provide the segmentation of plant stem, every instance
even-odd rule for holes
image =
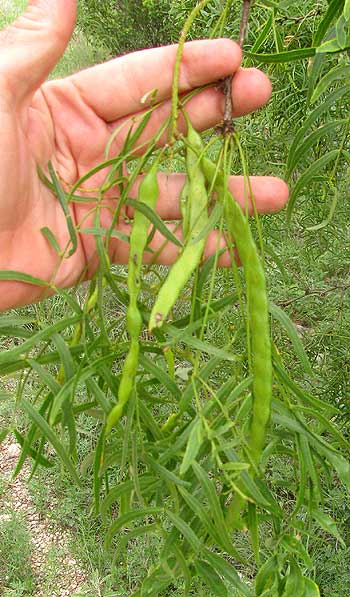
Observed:
[[[174,69],[172,92],[172,103],[171,118],[169,139],[172,144],[175,140],[177,135],[177,125],[179,106],[179,89],[180,67],[183,50],[187,35],[196,17],[210,0],[201,0],[195,7],[187,18],[184,25],[181,33],[177,51]]]
[[[251,0],[243,0],[242,14],[241,21],[240,29],[239,38],[238,42],[240,47],[242,48],[245,40],[248,23],[249,15],[251,4]]]
[[[225,106],[223,124],[223,133],[232,131],[232,117],[233,109],[232,90],[232,86],[233,74],[225,78],[223,85],[223,89],[225,97]],[[242,48],[244,43],[245,38],[248,24],[249,15],[251,4],[251,0],[243,0],[242,14],[240,28],[239,38],[238,42],[240,47]]]

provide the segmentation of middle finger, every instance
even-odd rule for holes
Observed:
[[[229,187],[233,196],[244,209],[247,204],[250,215],[254,212],[254,203],[258,213],[271,213],[277,211],[283,207],[287,201],[289,192],[288,187],[284,181],[276,177],[268,176],[253,176],[249,177],[251,193],[246,193],[247,187],[243,176],[230,176]],[[162,219],[169,220],[176,220],[181,219],[181,214],[179,198],[182,189],[185,182],[185,174],[181,173],[165,174],[167,173],[158,173],[159,195],[156,207],[156,211]],[[142,177],[139,177],[130,194],[136,199],[139,185]],[[127,208],[128,217],[132,217],[133,213],[132,208]]]
[[[262,72],[255,68],[239,69],[234,77],[232,83],[233,113],[234,118],[247,114],[263,106],[271,96],[271,84],[269,78]],[[201,90],[186,103],[186,111],[194,127],[199,131],[203,131],[213,127],[222,121],[225,102],[224,93],[216,86]],[[169,116],[171,112],[171,100],[166,100],[155,109],[144,131],[137,141],[137,146],[143,146],[140,151],[147,145]],[[120,130],[112,147],[112,153],[120,151],[130,127],[136,127],[141,121],[145,111],[139,113],[134,117],[135,121],[129,117],[124,119],[112,122],[107,125],[107,131],[106,144],[110,135],[118,126]],[[180,116],[178,124],[179,132],[186,133],[186,127],[183,117]],[[160,146],[167,141],[167,131],[159,141]]]

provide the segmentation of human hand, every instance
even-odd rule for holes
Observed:
[[[153,115],[143,135],[142,142],[153,136],[170,111],[170,100],[176,45],[138,52],[118,58],[58,81],[44,82],[65,49],[74,28],[76,5],[75,0],[30,0],[27,11],[14,24],[0,33],[0,133],[1,137],[0,182],[0,270],[15,270],[48,281],[61,288],[74,286],[81,277],[90,278],[99,266],[92,235],[80,234],[77,251],[57,268],[57,256],[40,230],[47,226],[63,248],[69,239],[65,217],[56,198],[40,181],[37,171],[38,164],[44,171],[50,160],[62,179],[69,185],[73,184],[80,176],[102,161],[104,149],[111,134],[121,123],[144,110],[141,99],[150,88],[158,89],[157,100],[164,100]],[[235,73],[233,80],[234,116],[243,115],[261,106],[269,99],[271,88],[268,78],[256,69],[239,69],[241,54],[238,45],[228,39],[193,42],[186,44],[181,65],[180,89],[183,93]],[[205,130],[221,121],[223,113],[224,97],[220,90],[212,87],[201,91],[186,104],[186,109],[195,128]],[[283,181],[272,177],[251,177],[251,183],[257,209],[261,212],[272,212],[282,207],[288,199],[288,189]],[[159,176],[160,192],[157,208],[159,215],[166,220],[180,219],[179,196],[184,180],[182,174],[163,175]],[[39,300],[43,295],[43,288],[17,281],[1,281],[0,310]],[[126,263],[128,258],[128,244],[113,238],[109,248],[111,262]],[[76,225],[87,217],[92,203],[71,205],[72,218]],[[230,185],[234,196],[244,204],[243,177],[232,177]],[[159,256],[158,262],[168,264],[176,258],[178,249],[169,243]],[[126,128],[122,128],[113,145],[113,154],[123,145]],[[208,239],[206,255],[215,250],[217,243],[214,232]],[[156,233],[151,246],[156,251],[165,238]],[[111,220],[110,210],[104,209],[102,215],[105,228]],[[118,227],[123,233],[129,234],[128,226],[123,220]],[[88,185],[98,186],[103,180],[97,176]],[[230,256],[224,254],[220,265],[225,265]]]

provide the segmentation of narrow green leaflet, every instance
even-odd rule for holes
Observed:
[[[20,473],[24,464],[25,460],[29,454],[33,457],[36,464],[41,456],[37,451],[32,448],[36,438],[40,435],[40,431],[37,426],[36,422],[32,422],[32,423],[25,437],[20,434],[18,430],[14,429],[14,434],[19,444],[21,445],[22,449],[20,456],[16,464],[15,470],[13,474],[14,478]],[[52,400],[52,396],[51,392],[48,392],[38,411],[39,415],[44,417],[50,405]],[[31,450],[33,450],[34,454],[31,454]]]
[[[294,558],[291,558],[289,572],[286,579],[286,583],[281,597],[289,597],[304,596],[304,588],[305,584],[301,569],[297,563]]]
[[[136,117],[134,122],[129,131],[130,135],[129,134],[124,146],[123,151],[126,152],[134,149],[134,146],[136,142],[140,137],[142,133],[147,125],[153,113],[153,109],[151,108],[143,115],[139,124],[137,125],[135,130],[133,129],[137,123]],[[154,90],[155,96],[156,98],[156,90]]]
[[[182,519],[176,514],[166,509],[166,514],[169,519],[178,530],[188,542],[191,546],[195,553],[199,552],[201,550],[202,544],[200,540],[189,524]]]
[[[138,388],[138,395],[144,399],[139,401],[138,407],[143,423],[148,430],[152,435],[155,440],[159,440],[162,439],[163,435],[155,418],[152,413],[150,409],[148,409],[145,403],[145,399],[147,402],[149,394],[148,396],[142,388]]]
[[[186,447],[185,453],[180,468],[180,475],[183,476],[195,460],[202,443],[203,437],[203,427],[202,420],[199,418],[195,423],[191,430]]]
[[[124,160],[124,155],[120,152],[116,157],[106,160],[100,163],[90,170],[83,175],[75,182],[70,191],[67,195],[67,203],[76,200],[75,193],[77,189],[82,187],[84,182],[85,182],[91,178],[100,171],[104,170],[110,166],[115,167],[122,164]],[[89,197],[84,197],[85,201],[89,201]],[[96,197],[92,200],[96,203]]]
[[[343,4],[343,0],[332,0],[329,4],[328,8],[325,14],[322,18],[317,29],[313,39],[313,46],[319,46],[327,32],[337,16],[341,14]]]
[[[43,227],[42,229],[41,227],[41,232],[45,237],[56,253],[59,255],[61,254],[61,249],[55,236],[51,230],[47,227]]]
[[[135,200],[128,198],[126,204],[141,212],[169,242],[170,242],[183,249],[183,243],[177,238],[153,209],[146,204],[140,201]]]
[[[105,439],[104,434],[105,433],[101,432],[96,445],[93,466],[93,476],[94,498],[95,511],[98,515],[100,508],[100,494],[102,485],[100,471],[102,464],[104,452],[104,445]]]
[[[279,29],[276,25],[276,22],[274,18],[273,25],[273,34],[274,42],[276,50],[279,54],[283,53],[284,49],[284,45]]]
[[[136,592],[137,593],[132,593],[131,597],[154,597],[162,594],[162,593],[174,580],[173,574],[170,574],[170,571],[164,571],[164,565],[163,567],[159,565],[154,568],[147,577],[142,584],[141,590]]]
[[[273,11],[270,11],[270,15],[266,21],[264,26],[258,36],[253,45],[251,49],[252,54],[257,54],[259,51],[264,42],[267,38],[272,30],[273,20],[274,14],[273,16]]]
[[[350,491],[350,465],[349,460],[345,459],[341,454],[337,454],[329,450],[322,450],[322,448],[319,448],[327,458],[332,465],[336,471],[340,479],[344,484],[349,493]]]
[[[350,443],[349,441],[326,416],[312,408],[299,406],[295,408],[299,412],[301,411],[310,415],[310,417],[318,419],[322,425],[338,442],[344,449],[350,452]]]
[[[180,493],[189,507],[199,519],[204,527],[205,530],[217,544],[222,546],[226,551],[225,542],[221,538],[216,528],[211,519],[209,514],[200,501],[193,495],[183,488],[180,488]],[[227,553],[233,555],[232,551],[234,551],[229,543]]]
[[[296,167],[300,163],[302,159],[317,142],[323,137],[332,133],[335,133],[338,127],[343,126],[347,123],[347,119],[335,119],[330,122],[316,129],[302,141],[294,153],[289,153],[286,168],[286,178],[289,179]]]
[[[253,379],[253,376],[250,376],[242,380],[238,383],[235,383],[235,386],[230,393],[225,403],[226,408],[228,408],[236,402],[239,397],[251,387]],[[219,390],[218,397],[222,402],[222,398]],[[225,387],[223,386],[222,390]]]
[[[329,162],[334,161],[339,153],[338,149],[331,151],[314,161],[300,177],[298,180],[291,193],[287,209],[287,221],[289,225],[290,222],[295,203],[301,191],[311,183],[317,174],[325,168]]]
[[[121,558],[126,557],[128,552],[127,553],[126,547],[128,542],[133,539],[144,535],[153,534],[159,534],[159,530],[156,523],[152,523],[141,527],[137,527],[134,529],[123,535],[119,539],[119,545],[116,551],[116,557]]]
[[[227,589],[221,578],[209,563],[202,560],[195,560],[195,567],[201,579],[205,582],[207,586],[210,590],[212,594],[218,597],[227,597],[228,595]]]
[[[28,363],[32,369],[32,370],[36,372],[40,379],[43,384],[48,387],[54,396],[60,391],[61,387],[55,378],[51,375],[47,369],[43,367],[33,359],[28,359]]]
[[[50,288],[50,284],[43,280],[27,274],[21,272],[10,270],[0,271],[0,281],[15,281],[30,284],[35,286],[46,287]]]
[[[320,594],[319,589],[314,581],[310,580],[312,579],[305,578],[304,594],[303,597],[320,597]]]
[[[172,552],[173,552],[185,581],[183,597],[189,597],[192,580],[192,574],[189,563],[186,559],[186,557],[183,553],[181,549],[174,543],[171,547]]]
[[[55,193],[61,206],[65,216],[68,229],[72,246],[68,253],[68,257],[72,256],[76,251],[78,242],[77,237],[77,233],[73,222],[71,213],[68,204],[66,194],[62,188],[58,179],[55,171],[51,162],[49,162],[48,167]]]
[[[313,92],[321,74],[327,59],[327,54],[317,54],[312,60],[311,66],[309,66],[308,80],[307,101],[307,107],[310,107],[310,102]]]
[[[336,538],[344,549],[346,547],[345,543],[343,539],[340,534],[336,524],[332,517],[325,513],[319,510],[313,510],[312,515],[315,520],[321,527],[325,531]]]
[[[310,394],[300,386],[295,383],[288,375],[285,369],[275,359],[273,364],[275,373],[278,378],[288,389],[293,394],[303,403],[309,404],[317,410],[321,409],[324,413],[325,412],[336,414],[340,414],[340,410],[336,407],[321,400],[315,397]]]
[[[316,54],[316,48],[311,47],[309,48],[302,48],[294,50],[284,51],[279,53],[267,54],[269,53],[263,54],[248,52],[246,54],[248,57],[257,62],[262,64],[281,63],[289,62],[301,59],[304,59],[312,57]]]
[[[102,367],[105,362],[110,362],[115,356],[112,352],[111,354],[107,354],[97,359],[85,368],[81,368],[61,386],[59,391],[56,395],[51,408],[50,417],[50,423],[54,425],[64,402],[71,396],[73,391],[80,385],[84,384],[90,377],[98,372],[102,374]]]
[[[117,230],[110,231],[110,229],[98,227],[85,227],[80,229],[80,233],[89,234],[100,238],[104,238],[108,235],[112,238],[116,238],[124,242],[129,243],[129,236],[125,234],[120,231],[115,231]]]
[[[226,526],[225,520],[218,496],[217,495],[214,483],[208,476],[204,469],[196,462],[193,462],[192,467],[206,497],[208,501],[210,512],[218,532],[222,538],[226,536],[230,542],[228,529]]]
[[[227,306],[231,306],[237,302],[237,296],[236,292],[231,294],[210,303],[210,310],[208,320],[217,317],[216,313],[222,310]],[[188,315],[184,317],[175,321],[173,321],[171,325],[178,328],[182,328],[187,325],[190,320],[190,316]],[[198,327],[202,324],[202,318],[205,314],[207,309],[207,305],[203,305],[200,309],[199,313],[196,316],[197,321],[193,323]],[[170,324],[164,324],[164,330],[167,329],[165,326]]]
[[[190,563],[186,557],[187,550],[183,550],[183,541],[179,539],[179,533],[175,526],[173,527],[170,533],[165,536],[163,531],[163,535],[165,542],[160,555],[160,563],[159,567],[165,572],[167,572],[173,576],[176,562],[180,569],[177,574],[179,576],[183,575],[185,580],[185,593],[188,597],[188,592],[191,586],[193,571],[191,572],[189,568]]]
[[[239,478],[240,486],[241,491],[248,497],[249,497],[258,505],[263,508],[266,508],[272,512],[279,518],[281,514],[281,508],[272,500],[271,502],[271,495],[269,492],[267,499],[261,490],[258,484],[258,479],[254,480],[252,476],[244,469],[243,469]],[[240,461],[236,452],[232,447],[224,447],[223,450],[229,462],[240,462]]]
[[[214,552],[206,548],[202,557],[206,559],[219,574],[234,588],[238,590],[240,596],[249,597],[253,597],[253,593],[241,580],[238,574],[233,565],[223,558]]]
[[[180,391],[177,385],[171,377],[167,373],[167,372],[156,365],[145,355],[141,353],[139,356],[139,361],[146,371],[151,374],[163,385],[169,390],[173,397],[179,399],[181,395]]]
[[[339,45],[339,43],[337,39],[332,39],[328,41],[327,41],[320,45],[317,49],[317,54],[328,53],[336,53],[346,49]]]
[[[313,373],[311,365],[303,345],[297,332],[294,324],[285,311],[270,301],[269,308],[270,312],[274,319],[276,319],[286,331],[293,345],[295,352],[303,366],[305,372],[310,375],[313,375]]]
[[[20,326],[34,324],[36,323],[36,319],[32,317],[25,317],[14,315],[6,315],[6,314],[0,316],[0,335],[2,328],[12,327],[15,328],[15,327]]]
[[[296,432],[306,437],[311,444],[322,447],[327,443],[323,440],[321,436],[316,435],[312,430],[304,421],[297,418],[297,413],[290,413],[288,409],[284,407],[282,403],[275,401],[273,403],[273,413],[272,418],[275,423],[279,425],[292,432]]]
[[[261,479],[257,478],[255,481],[257,487],[260,493],[268,504],[268,509],[276,518],[283,519],[284,512],[276,498],[270,490],[267,484]]]
[[[304,505],[306,492],[308,488],[309,480],[309,471],[307,465],[307,458],[305,454],[305,439],[301,436],[296,435],[295,442],[297,452],[299,468],[298,488],[297,490],[296,501],[293,513],[294,517]]]
[[[191,379],[188,384],[183,393],[180,401],[179,408],[180,412],[184,412],[188,409],[191,402],[194,396],[194,388],[193,383],[197,388],[200,383],[198,379],[193,380]],[[206,381],[210,375],[221,362],[221,359],[216,357],[212,357],[202,368],[198,373],[198,377],[202,380]]]
[[[108,415],[112,407],[111,402],[107,399],[106,394],[102,391],[100,387],[93,378],[88,378],[86,381],[86,386],[93,396],[106,415]]]
[[[349,21],[350,19],[350,0],[345,0],[343,12],[344,17],[346,21]]]
[[[250,468],[250,464],[249,463],[241,462],[227,462],[229,463],[224,463],[221,467],[222,470],[229,471],[240,472],[244,470],[248,470]]]
[[[316,102],[322,94],[326,92],[329,86],[334,84],[334,82],[344,79],[350,78],[350,66],[346,65],[338,65],[332,69],[327,72],[324,77],[320,80],[315,89],[312,95],[310,102],[312,104],[316,103]]]
[[[213,230],[219,221],[223,214],[223,205],[221,202],[217,202],[214,207],[208,219],[207,224],[203,228],[200,233],[191,240],[189,244],[195,244],[203,238],[207,238],[210,231]]]
[[[133,480],[127,480],[111,488],[104,499],[101,501],[100,508],[100,512],[103,518],[106,519],[109,508],[125,493],[127,493],[133,490],[134,486]],[[147,491],[149,487],[155,488],[160,485],[160,481],[154,476],[148,475],[144,475],[139,477],[139,482],[141,489]]]
[[[61,331],[75,324],[80,320],[80,316],[74,316],[69,318],[59,320],[58,322],[38,332],[26,341],[12,349],[0,353],[0,364],[5,363],[10,363],[19,357],[21,357],[35,346],[37,346],[40,342],[50,340],[53,334]]]
[[[247,523],[248,525],[254,556],[258,566],[260,566],[260,542],[258,525],[256,505],[251,503],[248,503]]]
[[[0,335],[2,336],[12,338],[10,339],[17,338],[27,339],[32,336],[32,332],[28,329],[24,328],[20,328],[16,327],[17,328],[8,327],[10,328],[4,327],[2,329],[1,327]]]
[[[7,375],[12,373],[21,371],[30,367],[28,359],[23,359],[14,360],[4,364],[0,364],[0,375]],[[35,359],[37,363],[39,363],[42,365],[51,364],[59,362],[59,355],[57,351],[53,351],[51,352],[45,353]],[[77,345],[76,347],[72,347],[71,350],[72,354],[77,355],[81,354],[84,348],[83,345]]]
[[[72,357],[70,350],[70,348],[64,340],[62,336],[56,333],[52,337],[53,342],[55,345],[59,354],[64,372],[65,376],[65,380],[68,381],[74,375],[76,370],[76,366]]]
[[[136,521],[142,518],[149,517],[153,517],[165,511],[161,508],[157,507],[150,507],[137,510],[133,510],[126,513],[118,517],[112,524],[109,528],[106,534],[104,543],[106,549],[109,549],[114,536],[122,529],[127,526],[131,523]],[[132,487],[134,486],[132,481]]]
[[[263,594],[266,589],[271,589],[275,586],[278,576],[278,562],[276,556],[272,556],[269,560],[267,560],[259,570],[255,580],[255,586],[256,596],[258,597]]]
[[[330,204],[329,211],[325,219],[323,220],[319,223],[315,225],[306,227],[306,230],[311,231],[317,231],[322,229],[329,225],[332,220],[338,203],[338,199],[339,195],[338,189],[334,188],[333,190],[332,188],[333,196],[333,197]]]
[[[350,93],[350,90],[345,86],[344,86],[328,94],[326,99],[315,109],[312,112],[306,119],[303,124],[295,135],[290,147],[287,164],[294,158],[294,155],[298,153],[300,144],[303,143],[308,132],[316,121],[341,99],[345,94]]]
[[[343,14],[339,16],[339,17],[335,25],[335,37],[326,41],[320,45],[317,49],[317,53],[328,52],[335,52],[340,51],[346,49],[349,45],[350,41],[349,30],[349,24],[346,20]]]
[[[20,404],[21,408],[27,413],[30,418],[40,429],[47,439],[52,445],[73,479],[79,487],[81,484],[75,468],[69,456],[59,438],[45,420],[33,407],[29,402],[22,398]]]
[[[88,195],[83,196],[79,196],[74,194],[69,193],[65,193],[66,197],[70,196],[69,197],[71,202],[86,203],[95,203],[98,201],[98,197],[92,197]],[[40,179],[45,185],[48,188],[55,194],[55,187],[53,183],[47,177],[41,168],[37,166],[38,175]],[[88,177],[91,176],[89,172]]]
[[[54,463],[48,460],[32,447],[27,445],[27,441],[28,437],[26,438],[17,430],[12,430],[13,433],[17,441],[21,447],[25,446],[24,453],[22,452],[20,459],[17,464],[13,476],[16,477],[23,465],[24,460],[28,455],[35,461],[45,468],[52,468],[54,465]],[[23,457],[23,463],[21,461]]]
[[[293,554],[303,561],[306,567],[311,569],[313,567],[313,563],[306,549],[300,539],[299,540],[296,536],[287,534],[283,536],[281,544],[285,550],[289,553]]]
[[[146,461],[161,478],[174,484],[181,487],[189,487],[190,483],[189,482],[179,478],[176,474],[166,468],[158,463],[154,460],[148,455],[146,455]]]
[[[231,361],[232,362],[237,361],[237,356],[232,353],[225,350],[212,345],[187,334],[187,332],[190,330],[187,328],[185,333],[174,332],[170,326],[166,327],[166,329],[164,325],[164,329],[175,339],[171,342],[166,342],[166,346],[170,346],[174,344],[179,341],[181,335],[181,342],[196,350],[215,356],[223,360]],[[199,322],[194,322],[199,326]]]

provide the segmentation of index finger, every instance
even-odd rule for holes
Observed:
[[[170,97],[172,87],[174,67],[178,45],[171,45],[132,53],[112,60],[72,75],[66,80],[76,87],[81,97],[86,104],[95,111],[98,116],[108,122],[114,121],[121,117],[129,115],[144,109],[145,105],[141,101],[145,94],[155,89],[157,90],[156,101],[161,101]],[[241,50],[236,42],[226,39],[214,39],[189,42],[185,44],[180,69],[179,93],[185,93],[203,85],[220,80],[235,72],[239,68],[241,60]]]

